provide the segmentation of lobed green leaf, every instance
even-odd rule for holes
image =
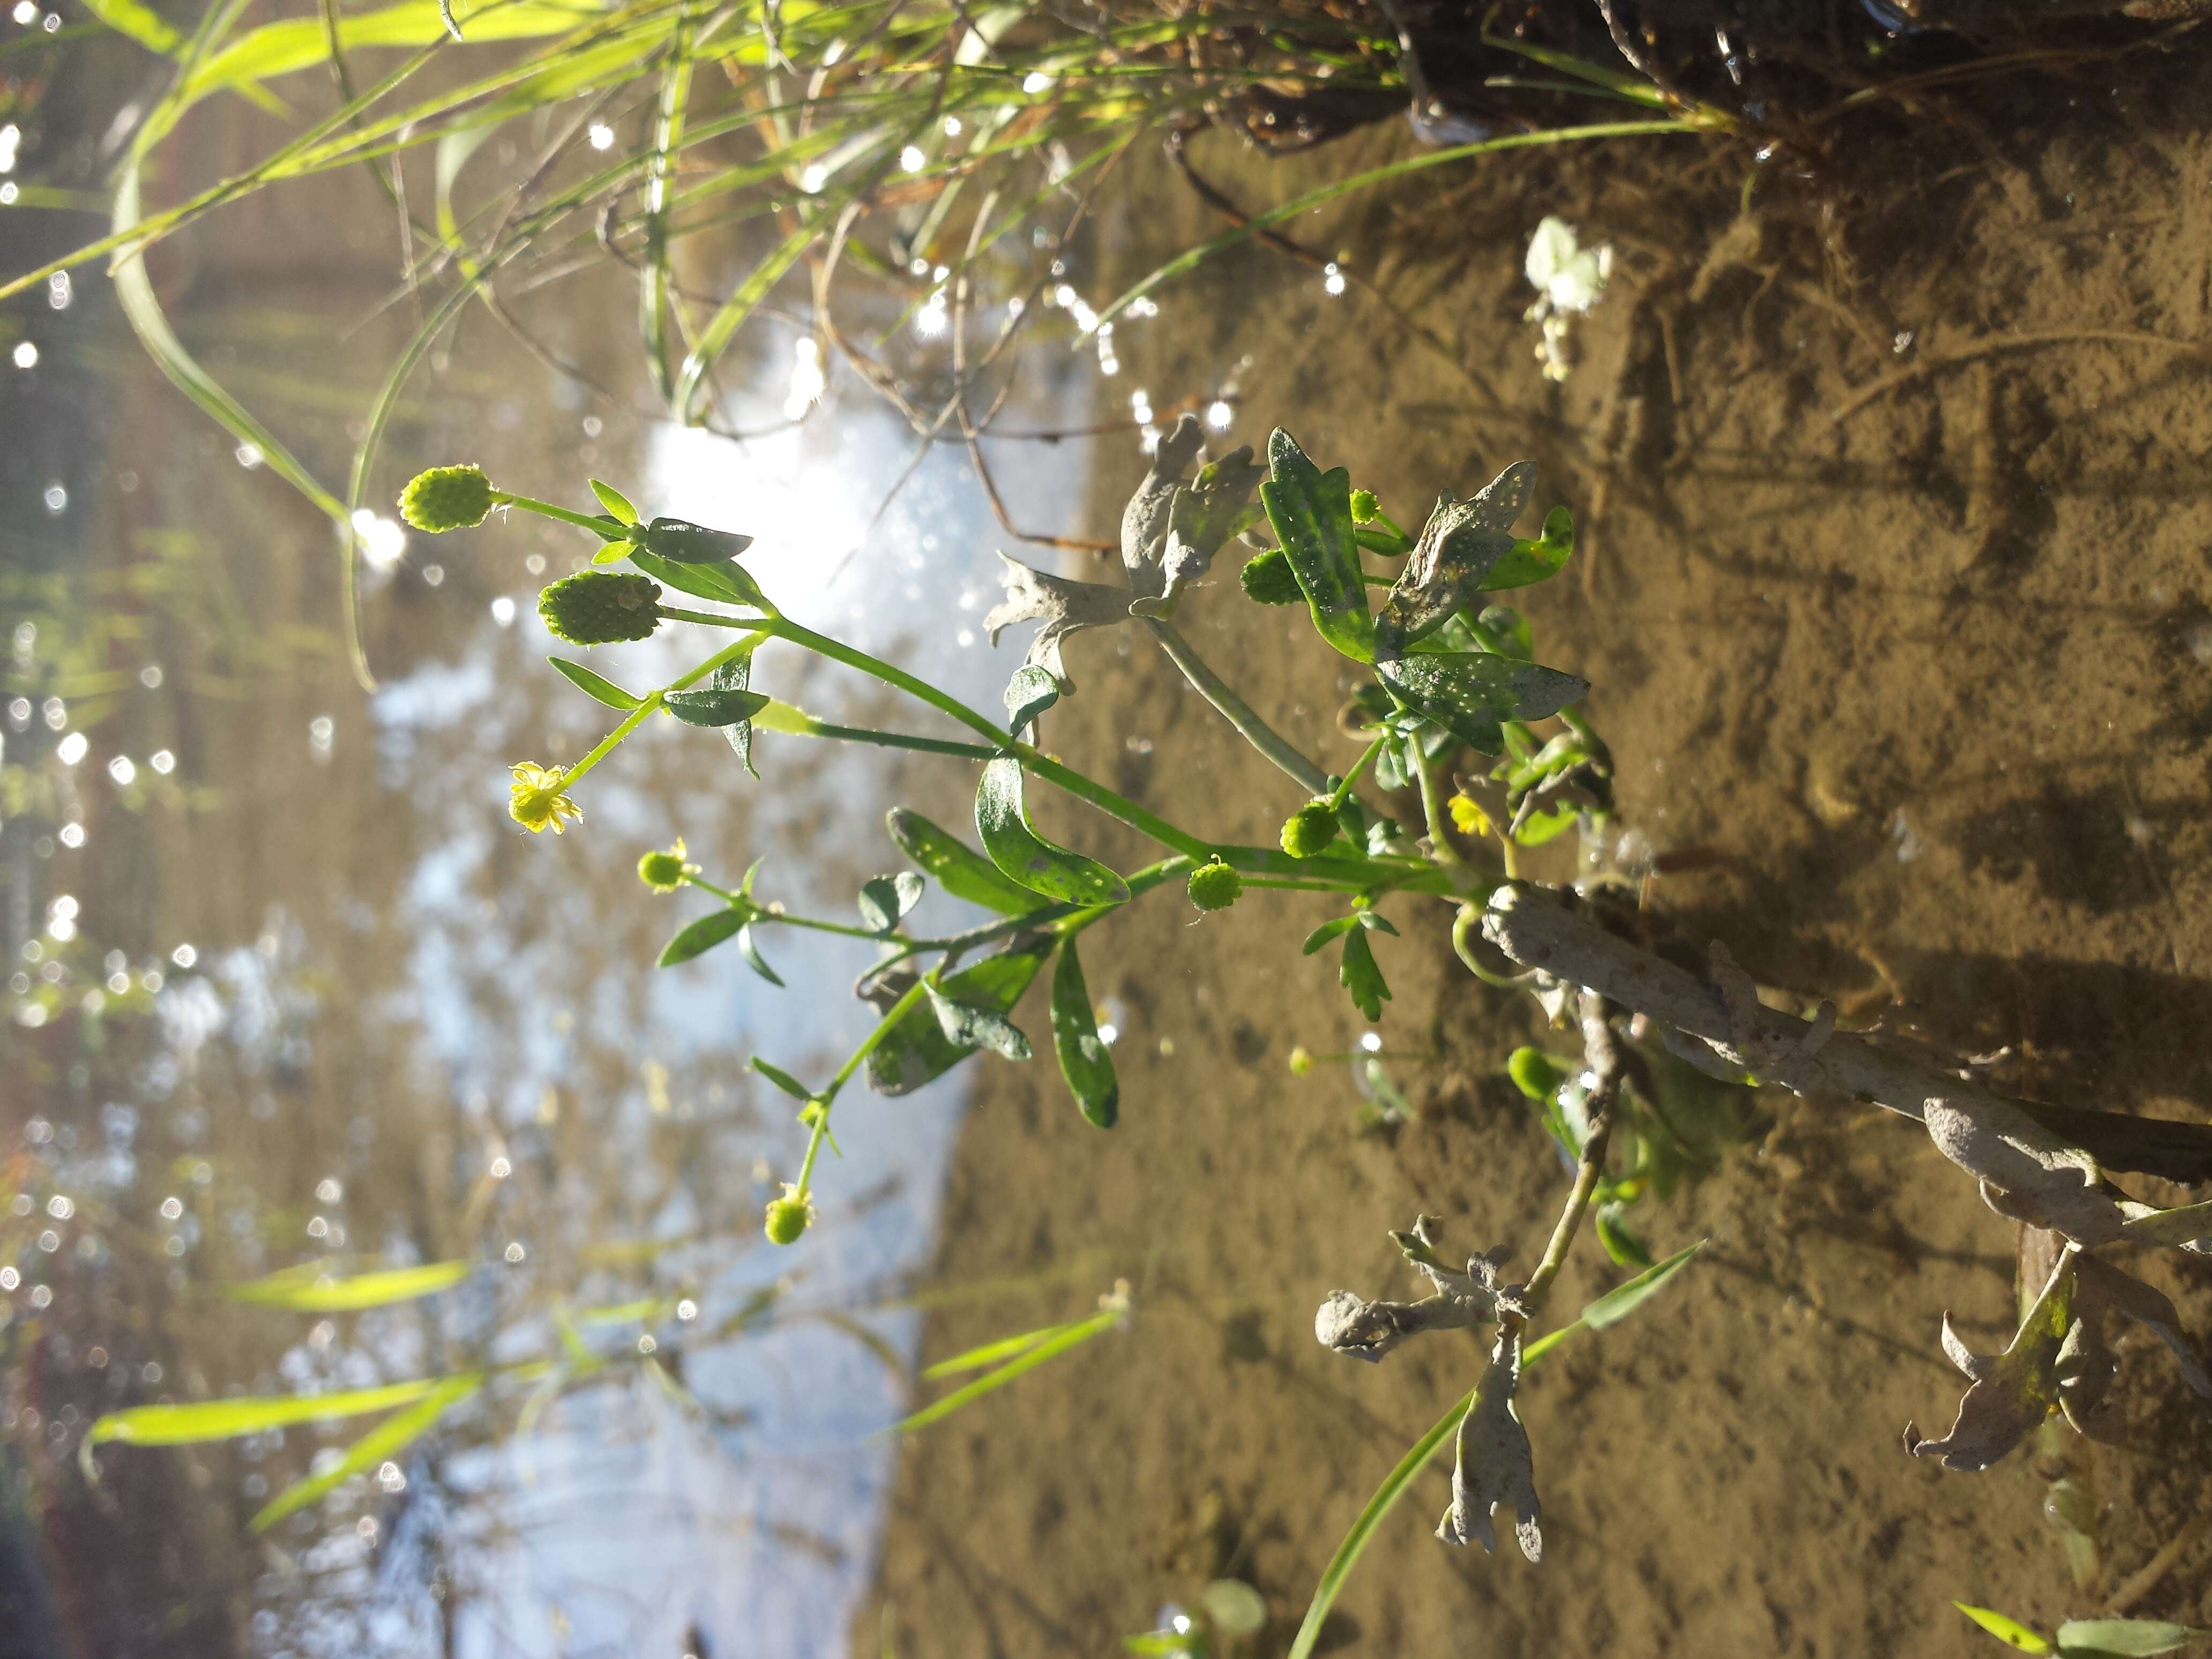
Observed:
[[[1260,488],[1261,497],[1278,542],[1308,600],[1316,628],[1333,647],[1358,661],[1370,664],[1375,659],[1375,635],[1352,513],[1349,472],[1341,468],[1322,474],[1288,434],[1278,428],[1269,440],[1270,477]]]

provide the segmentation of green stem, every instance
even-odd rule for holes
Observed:
[[[514,507],[584,528],[600,537],[602,541],[623,539],[619,535],[611,538],[606,533],[611,521],[604,516],[595,518],[539,500],[494,489],[489,495],[493,506]]]
[[[1332,811],[1340,806],[1349,794],[1358,775],[1376,756],[1388,738],[1388,732],[1382,732],[1372,740],[1328,799]]]
[[[573,767],[566,769],[562,775],[561,787],[564,791],[582,777],[661,706],[664,691],[657,690],[649,695]]]
[[[763,905],[693,874],[684,878],[687,884],[721,899],[727,905],[745,908],[754,923],[776,922],[820,932],[878,942],[891,937],[857,927],[789,914],[775,905]]]
[[[858,1046],[816,1100],[820,1109],[813,1125],[796,1184],[800,1198],[805,1197],[822,1143],[827,1138],[830,1109],[838,1093],[871,1054],[926,994],[925,982],[919,978],[887,1011],[866,1038]]]
[[[1216,675],[1178,630],[1160,618],[1147,617],[1139,618],[1194,689],[1263,757],[1301,785],[1312,796],[1328,790],[1327,774],[1267,726],[1242,697]]]

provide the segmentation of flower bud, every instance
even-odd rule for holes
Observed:
[[[1508,1061],[1508,1073],[1518,1089],[1531,1100],[1541,1103],[1553,1098],[1564,1079],[1547,1054],[1533,1047],[1522,1047],[1514,1050]]]
[[[1312,1054],[1301,1044],[1293,1047],[1288,1057],[1288,1067],[1294,1075],[1304,1076],[1310,1073],[1316,1062]]]
[[[764,1231],[769,1242],[781,1247],[795,1243],[814,1219],[814,1206],[795,1185],[785,1183],[782,1195],[767,1206]]]
[[[679,838],[671,849],[649,852],[641,857],[637,866],[637,872],[641,880],[655,892],[665,893],[672,891],[681,885],[693,867],[686,862],[686,848]]]
[[[1234,904],[1241,895],[1243,883],[1238,872],[1218,857],[1190,872],[1187,891],[1191,902],[1202,913],[1224,909]]]
[[[1355,523],[1363,524],[1372,522],[1380,517],[1380,507],[1376,496],[1370,491],[1361,489],[1352,491],[1350,500],[1351,513]]]
[[[1240,583],[1248,599],[1264,605],[1284,605],[1302,602],[1304,595],[1286,556],[1280,548],[1266,550],[1245,562],[1240,572]]]
[[[419,474],[407,484],[399,500],[400,515],[408,525],[424,532],[438,533],[480,525],[493,507],[492,489],[484,473],[474,464],[432,468]]]
[[[642,574],[586,570],[556,580],[540,592],[538,612],[555,637],[580,647],[646,639],[654,632],[660,620],[659,585]]]
[[[1325,798],[1316,798],[1301,808],[1283,824],[1279,840],[1284,851],[1295,859],[1309,859],[1325,850],[1336,837],[1338,824],[1334,807]]]

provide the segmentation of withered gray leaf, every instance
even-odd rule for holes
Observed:
[[[1251,448],[1246,445],[1202,468],[1192,483],[1176,489],[1170,506],[1169,529],[1163,553],[1164,599],[1171,601],[1183,586],[1205,576],[1218,550],[1238,529],[1249,507],[1253,490],[1267,475],[1267,468],[1253,463]]]
[[[1429,1279],[1436,1293],[1416,1302],[1370,1301],[1346,1290],[1333,1291],[1316,1310],[1316,1337],[1324,1346],[1346,1356],[1376,1363],[1410,1336],[1425,1331],[1467,1328],[1495,1321],[1501,1309],[1525,1313],[1518,1295],[1522,1286],[1500,1285],[1498,1270],[1510,1253],[1503,1246],[1469,1261],[1465,1273],[1451,1268],[1435,1253],[1434,1218],[1422,1216],[1409,1231],[1390,1235],[1412,1265]]]
[[[2189,1386],[2201,1395],[2212,1399],[2212,1378],[2197,1346],[2184,1329],[2173,1304],[2163,1292],[2099,1258],[2084,1256],[2078,1271],[2085,1301],[2109,1308],[2152,1330],[2172,1351]]]
[[[1480,592],[1483,580],[1513,546],[1510,527],[1524,509],[1536,482],[1533,462],[1515,462],[1470,501],[1456,501],[1448,494],[1441,495],[1383,608],[1378,623],[1385,635],[1404,642],[1422,636]]]
[[[2072,1247],[2063,1251],[2037,1301],[2021,1322],[2007,1352],[1992,1358],[1972,1354],[1944,1316],[1942,1344],[1954,1364],[1972,1380],[1950,1432],[1941,1440],[1922,1439],[1909,1422],[1905,1435],[1906,1449],[1914,1455],[1938,1455],[1946,1468],[1972,1472],[1986,1468],[2002,1458],[2045,1420],[2063,1396],[2058,1358],[2075,1325],[2075,1274],[2081,1253]]]
[[[1945,1156],[1985,1182],[1984,1195],[1998,1212],[2057,1231],[2086,1246],[2101,1245],[2119,1238],[2125,1217],[2114,1199],[2098,1188],[2100,1173],[2094,1158],[2003,1101],[1936,1098],[1926,1102],[1925,1124],[1932,1140]],[[1990,1198],[1987,1188],[1996,1188],[2000,1196]]]
[[[1187,471],[1204,446],[1204,428],[1194,416],[1185,413],[1157,445],[1150,469],[1126,506],[1121,528],[1121,556],[1133,587],[1141,593],[1156,594],[1161,590],[1159,572],[1171,523],[1175,498]]]
[[[1518,1334],[1500,1338],[1480,1384],[1476,1400],[1462,1422],[1458,1436],[1451,1504],[1438,1528],[1438,1537],[1462,1545],[1477,1541],[1487,1553],[1495,1551],[1494,1515],[1500,1504],[1510,1504],[1516,1516],[1516,1534],[1524,1557],[1533,1564],[1541,1559],[1540,1507],[1534,1483],[1532,1448],[1514,1403],[1521,1367]]]
[[[2116,1372],[2116,1364],[2091,1319],[2077,1316],[2061,1345],[2052,1366],[2059,1386],[2059,1404],[2070,1425],[2080,1433],[2089,1434],[2088,1420],[2101,1402]]]
[[[2200,1255],[2212,1255],[2212,1200],[2175,1209],[2159,1210],[2144,1206],[2133,1206],[2122,1231],[2126,1243],[2176,1248]]]
[[[1043,667],[1066,690],[1073,690],[1066,674],[1060,647],[1066,635],[1083,629],[1112,625],[1127,620],[1131,592],[1126,588],[1060,577],[1039,571],[1001,553],[1006,599],[982,619],[994,646],[1003,629],[1018,622],[1037,620],[1043,623],[1024,657],[1025,663]]]

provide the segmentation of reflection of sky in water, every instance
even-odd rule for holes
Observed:
[[[896,1446],[877,1435],[903,1407],[901,1387],[865,1346],[827,1323],[794,1321],[763,1337],[691,1352],[683,1380],[714,1419],[704,1422],[633,1367],[570,1393],[525,1432],[463,1456],[443,1473],[452,1490],[480,1493],[491,1525],[433,1504],[403,1511],[382,1554],[390,1623],[373,1621],[398,1650],[421,1640],[430,1604],[399,1584],[422,1528],[471,1540],[473,1595],[459,1613],[460,1652],[680,1654],[695,1626],[712,1653],[838,1653],[866,1577]],[[528,990],[550,955],[592,947],[586,913],[518,938],[477,897],[512,827],[484,808],[488,795],[503,805],[515,702],[581,701],[546,670],[520,699],[490,665],[504,623],[495,612],[461,661],[428,664],[385,688],[372,705],[380,763],[404,767],[426,746],[475,750],[474,792],[418,801],[425,848],[397,898],[413,936],[401,1006],[385,1011],[422,1032],[426,1054],[501,1133],[526,1133],[573,1042],[632,1053],[681,1077],[735,1076],[755,1051],[808,1077],[823,1077],[871,1024],[848,987],[868,953],[858,942],[770,928],[763,943],[790,988],[768,987],[728,948],[675,971],[610,959],[580,1007]],[[743,447],[672,428],[653,434],[640,506],[756,536],[746,565],[793,617],[897,660],[988,709],[1018,658],[988,651],[978,620],[996,593],[998,529],[957,447],[937,447],[872,527],[880,493],[908,465],[915,440],[878,407],[822,410],[805,427]],[[835,860],[867,870],[898,867],[880,823],[889,804],[876,754],[762,733],[759,784],[746,779],[716,736],[656,720],[580,787],[592,858],[623,860],[681,830],[697,854],[734,791],[751,793],[759,849],[811,842],[824,858],[772,855],[761,890],[807,912],[844,921],[853,908]],[[710,1329],[781,1273],[802,1275],[788,1305],[835,1310],[926,1259],[963,1085],[958,1073],[917,1096],[887,1101],[854,1084],[836,1109],[842,1160],[826,1157],[817,1176],[823,1221],[797,1250],[676,1253],[661,1266],[696,1273],[696,1329]],[[830,717],[935,731],[936,716],[771,646],[753,681]],[[595,667],[632,686],[661,683],[722,642],[700,629],[672,627],[648,643],[592,653]],[[724,1137],[708,1181],[749,1182],[751,1156],[787,1177],[804,1138],[775,1096],[751,1090],[775,1124],[747,1152]],[[1018,519],[1055,528],[1070,525],[1081,488],[1073,457],[1059,453],[1030,489],[1006,480]],[[656,1110],[648,1089],[617,1119],[600,1179],[619,1184],[629,1138],[651,1134]],[[666,745],[681,745],[675,792],[640,787],[637,763]],[[649,1222],[653,1237],[684,1238],[700,1218],[680,1189]],[[917,1316],[887,1312],[869,1321],[902,1353],[919,1336]],[[633,887],[625,902],[658,905],[669,930],[701,909],[696,896],[653,901]],[[534,653],[553,647],[525,597],[512,623]],[[547,1332],[538,1321],[507,1336],[543,1353]],[[915,924],[951,913],[933,896]]]

